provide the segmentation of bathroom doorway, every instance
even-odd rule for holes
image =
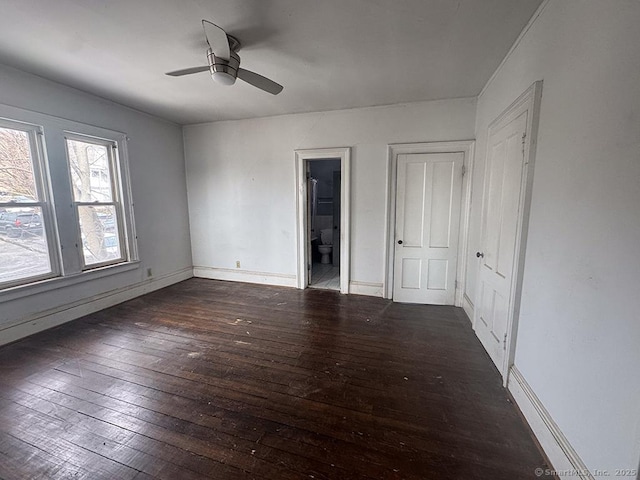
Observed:
[[[341,175],[339,158],[307,160],[307,227],[309,242],[308,249],[310,254],[308,260],[310,268],[308,275],[308,287],[335,290],[340,290],[340,197]]]
[[[296,151],[296,163],[298,190],[298,288],[314,288],[338,290],[342,293],[348,293],[349,277],[349,148],[336,149],[302,150]]]

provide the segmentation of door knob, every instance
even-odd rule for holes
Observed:
[[[476,252],[476,257],[478,258],[482,258],[484,257],[484,253],[478,252]]]
[[[398,240],[398,242],[397,243],[401,245],[403,242],[402,240]]]

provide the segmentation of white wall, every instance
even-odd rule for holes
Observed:
[[[294,150],[331,147],[352,147],[352,221],[351,280],[365,283],[381,291],[385,254],[385,216],[387,185],[387,143],[456,140],[473,138],[475,99],[458,99],[401,105],[193,125],[184,128],[193,259],[196,276],[201,266],[214,277],[221,278],[234,273],[223,269],[235,269],[235,262],[240,260],[242,273],[262,272],[261,281],[295,285],[296,265],[296,185],[294,165]],[[254,276],[227,277],[239,279],[258,279]]]
[[[544,82],[521,310],[515,365],[589,469],[609,469],[611,476],[616,468],[638,468],[640,445],[640,181],[640,2],[633,0],[551,0],[477,101],[477,170],[483,171],[487,125],[537,79]],[[478,244],[478,223],[473,226],[470,250],[476,251]],[[479,198],[475,198],[472,218],[479,221]],[[475,280],[472,276],[468,284],[473,288]]]
[[[126,133],[129,137],[128,150],[140,264],[138,268],[119,274],[83,282],[72,286],[2,302],[0,317],[0,344],[49,326],[69,320],[88,312],[187,277],[191,275],[191,258],[182,134],[179,126],[47,80],[0,65],[0,103]],[[153,277],[147,279],[146,268],[152,268]],[[97,296],[101,299],[89,305]]]

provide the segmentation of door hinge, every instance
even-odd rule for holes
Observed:
[[[312,270],[310,269],[312,268],[310,263],[308,263],[307,268],[308,271]]]
[[[506,350],[506,345],[507,337],[507,333],[505,333],[503,339],[503,350],[507,351]]]
[[[525,153],[525,147],[526,133],[525,131],[522,135],[522,150],[523,156]]]
[[[462,168],[462,176],[464,177],[466,173],[466,166],[463,165]]]

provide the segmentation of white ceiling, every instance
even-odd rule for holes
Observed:
[[[542,0],[54,0],[2,0],[0,20],[0,62],[182,124],[439,99],[474,96],[478,94]],[[217,24],[244,42],[240,54],[243,67],[271,78],[286,87],[280,95],[272,96],[242,82],[228,88],[214,83],[207,73],[175,78],[163,75],[166,71],[206,64],[206,48],[201,23],[203,17]]]

